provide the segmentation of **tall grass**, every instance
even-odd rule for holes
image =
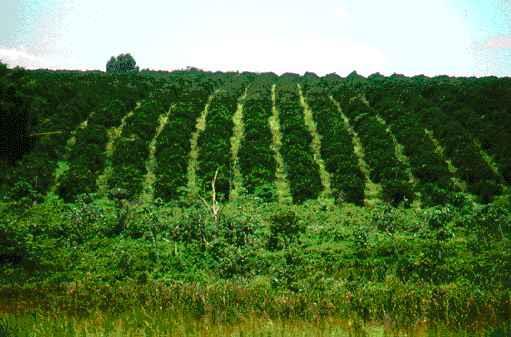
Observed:
[[[479,294],[479,298],[474,297],[472,289],[443,289],[444,293],[425,287],[419,292],[405,286],[368,284],[366,288],[351,290],[338,286],[317,298],[313,292],[297,293],[272,290],[259,281],[243,286],[231,283],[202,285],[196,284],[176,284],[172,285],[152,284],[121,283],[111,286],[73,285],[62,289],[2,290],[0,296],[3,300],[0,309],[3,315],[0,331],[0,337],[9,336],[370,336],[391,336],[406,333],[410,336],[501,336],[487,334],[487,330],[509,324],[509,300],[495,298],[489,294]]]
[[[22,315],[8,315],[0,319],[0,337],[30,337],[34,336],[55,337],[88,336],[92,337],[143,336],[210,337],[222,336],[243,337],[322,337],[377,337],[392,336],[429,337],[467,337],[471,336],[492,337],[508,337],[510,330],[509,325],[484,331],[453,330],[442,326],[429,326],[425,324],[421,324],[405,329],[398,329],[386,323],[373,323],[365,324],[357,320],[331,318],[318,321],[280,320],[273,320],[267,317],[249,316],[235,323],[223,323],[213,322],[210,317],[196,318],[163,310],[149,312],[141,308],[132,311],[114,315],[97,312],[86,317],[61,315],[57,312],[51,313],[34,312]]]

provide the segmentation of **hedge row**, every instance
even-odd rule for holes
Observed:
[[[428,206],[448,203],[450,200],[449,196],[451,191],[455,191],[456,187],[453,184],[452,176],[445,160],[438,153],[432,140],[426,133],[415,105],[411,103],[416,93],[408,92],[405,90],[394,90],[388,88],[386,83],[383,85],[377,85],[374,89],[385,93],[385,95],[377,96],[377,99],[371,101],[371,105],[386,120],[397,140],[403,146],[405,155],[409,158],[411,169],[414,176],[418,179],[417,184],[418,190],[422,192],[421,197],[423,203]]]
[[[427,88],[426,95],[431,99],[448,114],[459,121],[466,129],[480,141],[483,149],[493,156],[501,173],[508,184],[511,183],[511,139],[511,81],[507,79],[490,78],[472,79],[466,79],[462,82],[446,78],[439,78],[430,82]]]
[[[451,160],[458,170],[457,175],[467,182],[469,191],[477,195],[482,202],[487,202],[501,192],[501,182],[499,178],[492,170],[481,154],[480,150],[474,139],[474,134],[463,125],[469,122],[463,120],[473,113],[468,113],[466,103],[468,97],[456,96],[452,93],[462,92],[465,85],[473,81],[481,85],[477,91],[471,92],[481,100],[486,100],[480,95],[485,93],[491,96],[491,91],[487,93],[484,88],[488,88],[484,79],[451,79],[447,77],[441,77],[430,79],[421,76],[413,78],[408,78],[401,76],[393,76],[385,80],[386,86],[381,90],[373,91],[373,96],[389,96],[389,93],[399,93],[401,101],[421,118],[421,126],[430,129],[445,149],[446,157]],[[492,133],[493,128],[486,128],[483,116],[479,121],[471,120],[477,124],[471,128],[485,128],[486,132]],[[376,81],[383,81],[382,77]]]
[[[32,150],[21,158],[6,174],[5,181],[8,187],[4,189],[9,199],[18,200],[23,198],[35,201],[41,200],[55,180],[53,174],[59,160],[63,159],[66,147],[66,143],[71,133],[92,111],[97,110],[107,102],[111,100],[110,90],[115,84],[112,78],[89,73],[40,71],[31,73],[27,76],[33,83],[31,95],[33,101],[31,123],[30,129],[32,133],[41,135],[31,138],[35,141]]]
[[[359,166],[357,158],[354,151],[353,140],[346,127],[336,106],[330,99],[327,91],[319,86],[311,86],[305,93],[307,101],[312,110],[319,134],[321,135],[321,155],[328,171],[331,175],[331,186],[333,194],[337,200],[351,202],[357,204],[362,205],[364,201],[364,176]]]
[[[341,97],[340,101],[348,102],[343,107],[344,112],[351,120],[353,126],[360,138],[365,152],[365,158],[371,169],[370,176],[373,181],[381,184],[383,192],[383,200],[395,205],[404,202],[412,201],[414,196],[413,189],[409,181],[404,164],[398,160],[396,156],[394,143],[390,135],[383,124],[378,121],[375,110],[366,104],[359,98],[348,99]]]
[[[230,139],[233,133],[233,116],[237,108],[237,104],[245,89],[247,84],[246,78],[241,77],[237,77],[223,86],[220,90],[213,98],[209,107],[205,129],[199,137],[198,142],[199,155],[198,160],[198,175],[199,183],[203,191],[209,191],[211,188],[211,183],[218,169],[218,174],[215,187],[218,194],[228,200],[232,176],[231,163]]]
[[[105,148],[108,140],[107,131],[108,129],[119,125],[124,115],[134,108],[136,102],[129,97],[125,97],[123,101],[118,99],[113,100],[99,111],[95,112],[89,120],[86,128],[79,130],[76,134],[76,142],[72,149],[69,158],[70,169],[60,182],[58,193],[65,201],[73,201],[78,195],[86,193],[92,193],[96,191],[96,181],[98,177],[104,169],[106,158]]]
[[[282,136],[282,144],[281,151],[284,161],[291,192],[294,202],[298,203],[302,203],[308,199],[316,199],[322,190],[322,186],[319,174],[319,168],[313,157],[311,146],[312,138],[305,124],[303,110],[300,101],[297,85],[293,77],[282,76],[276,88],[276,107],[279,111]]]
[[[269,123],[269,119],[272,114],[272,99],[271,95],[272,85],[276,77],[270,76],[266,76],[258,79],[253,83],[249,87],[243,108],[244,136],[241,142],[239,153],[239,158],[240,170],[243,177],[243,184],[247,193],[257,196],[267,201],[271,201],[275,199],[275,174],[276,164],[273,152],[271,148],[272,142],[272,134]]]
[[[468,183],[469,190],[480,197],[481,201],[488,202],[492,200],[494,196],[501,192],[501,187],[499,179],[482,156],[479,149],[474,142],[472,135],[466,130],[460,122],[445,113],[438,107],[429,106],[425,108],[420,112],[425,126],[432,130],[444,147],[447,157],[451,159],[458,170],[457,174]]]
[[[170,115],[168,123],[162,131],[156,142],[156,156],[158,164],[155,171],[156,178],[155,189],[155,196],[165,201],[175,200],[182,196],[187,183],[187,176],[188,158],[191,146],[190,139],[196,125],[196,121],[202,112],[213,89],[209,81],[188,81],[179,83],[182,90],[175,102]]]
[[[139,196],[143,188],[143,184],[146,171],[146,160],[149,154],[149,145],[154,136],[159,124],[159,116],[168,112],[171,102],[176,96],[175,88],[170,87],[153,92],[152,96],[144,101],[131,117],[126,120],[121,136],[114,144],[114,150],[112,158],[112,163],[113,173],[108,182],[109,188],[121,191],[123,198],[130,199],[134,199]]]

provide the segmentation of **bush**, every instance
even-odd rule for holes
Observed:
[[[511,232],[511,213],[509,208],[498,205],[491,204],[476,208],[469,221],[469,226],[474,228],[479,237],[485,241],[498,240],[502,240],[507,237],[508,237]]]
[[[286,210],[274,215],[271,217],[270,234],[268,242],[268,248],[271,250],[280,250],[286,248],[291,244],[297,242],[301,233],[305,231],[304,225],[293,211]]]

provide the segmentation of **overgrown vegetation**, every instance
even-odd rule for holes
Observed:
[[[458,329],[477,329],[501,324],[509,319],[511,278],[511,215],[508,202],[483,206],[467,202],[460,210],[447,206],[418,210],[381,206],[372,210],[351,206],[324,206],[318,203],[287,207],[247,200],[226,204],[217,221],[203,205],[190,205],[185,208],[160,205],[122,209],[107,200],[83,199],[68,205],[57,199],[48,199],[44,203],[23,211],[3,206],[0,234],[3,249],[0,255],[3,305],[22,312],[38,306],[47,311],[50,306],[71,314],[105,311],[111,314],[129,311],[137,303],[148,310],[181,310],[186,313],[221,321],[237,321],[248,314],[267,315],[275,319],[298,319],[313,320],[330,317],[351,318],[362,322],[390,320],[399,327],[412,326],[424,320]]]

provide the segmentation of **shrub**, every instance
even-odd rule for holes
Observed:
[[[271,250],[278,250],[286,248],[292,243],[297,242],[300,234],[304,232],[305,228],[302,222],[301,222],[294,211],[286,210],[271,216],[270,235],[268,242],[268,248]]]

